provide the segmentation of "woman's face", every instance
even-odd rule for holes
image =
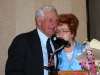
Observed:
[[[58,38],[63,39],[66,41],[72,41],[73,39],[74,34],[72,34],[67,24],[62,24],[61,26],[59,25],[57,26],[56,35]]]

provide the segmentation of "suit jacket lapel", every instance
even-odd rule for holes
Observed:
[[[37,69],[41,70],[38,72],[44,72],[43,69],[43,57],[41,45],[40,39],[37,32],[37,29],[36,29],[32,31],[33,32],[29,34],[31,35],[28,37],[30,37],[29,41],[30,47],[32,51],[33,57],[37,58],[35,60],[34,58],[34,63],[32,64],[36,63],[39,63],[39,65],[37,65],[36,69]]]
[[[77,53],[77,48],[75,47],[77,47],[75,42],[74,51],[73,49],[73,54],[71,64],[74,62],[75,58],[76,57],[78,52]]]
[[[70,63],[67,57],[65,52],[64,51],[63,49],[61,52],[61,55],[63,59],[62,60],[66,62],[66,65],[70,66]]]

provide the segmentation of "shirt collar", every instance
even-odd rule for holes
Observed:
[[[49,38],[44,34],[37,28],[37,31],[39,35],[41,41],[42,41],[45,45],[47,40]]]

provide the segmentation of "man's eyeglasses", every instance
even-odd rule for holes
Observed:
[[[59,35],[61,33],[63,35],[71,31],[61,30],[63,31],[56,31],[56,35]]]

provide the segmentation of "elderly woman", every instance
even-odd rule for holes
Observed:
[[[61,39],[65,39],[63,40],[68,41],[72,44],[71,45],[70,47],[64,47],[64,49],[59,52],[58,55],[58,61],[59,59],[58,68],[60,70],[81,70],[82,68],[78,61],[74,59],[78,56],[78,54],[83,52],[83,50],[85,47],[85,45],[81,44],[80,44],[77,42],[76,42],[74,38],[75,38],[77,30],[79,23],[79,22],[75,15],[73,14],[62,14],[60,15],[59,16],[59,21],[58,19],[59,23],[56,31],[56,36]]]

